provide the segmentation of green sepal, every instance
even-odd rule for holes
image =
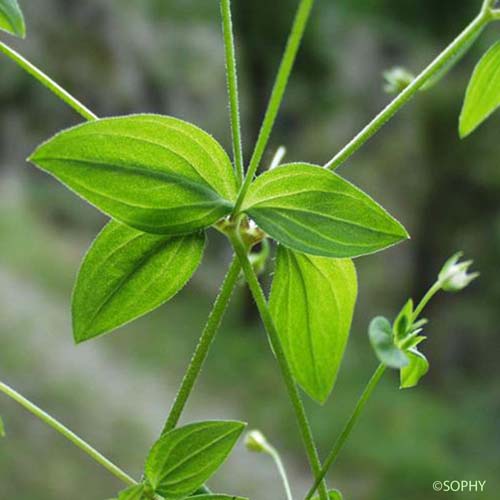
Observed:
[[[416,347],[407,350],[406,353],[409,360],[408,366],[402,368],[400,374],[400,389],[406,389],[417,386],[422,377],[429,371],[429,363],[425,355],[418,351]]]
[[[400,312],[394,322],[393,327],[393,331],[396,341],[400,341],[404,339],[408,334],[412,328],[414,307],[413,300],[409,299]]]
[[[369,327],[369,338],[376,355],[381,362],[388,367],[395,369],[401,369],[409,364],[408,358],[404,351],[396,345],[391,324],[387,318],[379,316],[373,319]]]

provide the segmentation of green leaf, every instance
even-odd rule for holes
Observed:
[[[249,500],[243,497],[226,495],[216,494],[210,494],[206,495],[202,494],[204,495],[196,495],[188,498],[193,498],[197,500]]]
[[[145,491],[145,484],[139,484],[128,488],[120,493],[117,500],[142,500],[146,498],[144,495]]]
[[[332,259],[308,255],[292,251],[279,246],[276,269],[270,297],[270,309],[294,377],[309,396],[321,403],[326,401],[334,385],[340,366],[348,339],[357,293],[357,279],[354,264],[349,260]]]
[[[406,351],[406,353],[409,360],[408,366],[402,368],[400,374],[400,385],[401,389],[406,389],[416,387],[420,380],[429,370],[429,362],[425,356],[415,348],[412,348]]]
[[[6,435],[4,423],[2,418],[0,415],[0,438],[2,438],[6,437]]]
[[[460,118],[459,129],[460,137],[464,138],[470,134],[492,114],[500,105],[500,42],[496,42],[482,58],[476,67],[473,74],[467,90],[463,107]]]
[[[155,235],[141,232],[118,222],[111,221],[97,237],[83,261],[75,286],[72,309],[74,338],[77,344],[115,329],[149,312],[163,304],[183,288],[198,266],[203,254],[205,238],[203,234],[196,234],[181,236]]]
[[[62,132],[38,148],[30,158],[37,166],[51,174],[88,201],[115,219],[143,231],[158,234],[186,234],[209,226],[231,212],[236,193],[236,179],[228,156],[214,139],[199,128],[175,118],[155,115],[137,115],[92,121]]]
[[[256,222],[265,231],[273,238],[289,248],[310,254],[337,258],[354,257],[372,253],[393,245],[408,237],[404,227],[367,195],[336,174],[323,168],[307,164],[291,164],[281,166],[262,175],[252,184],[243,208]]]
[[[146,462],[145,474],[155,492],[169,499],[179,499],[190,495],[209,479],[225,460],[233,448],[245,427],[244,423],[232,421],[208,421],[188,425],[166,433],[153,447]]]
[[[383,317],[376,317],[371,321],[369,328],[369,338],[373,348],[379,360],[387,366],[391,368],[398,369],[408,365],[409,361],[405,353],[395,344],[392,327],[389,321]]]
[[[329,498],[329,500],[343,500],[343,496],[341,492],[338,490],[331,490],[328,492]],[[314,500],[319,500],[319,498],[321,497],[317,496],[312,499]]]
[[[13,35],[24,38],[26,34],[25,21],[17,0],[0,0],[0,30],[3,30]]]

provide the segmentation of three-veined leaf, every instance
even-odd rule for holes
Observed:
[[[333,259],[303,254],[279,246],[275,275],[270,296],[270,309],[284,349],[294,377],[309,396],[321,403],[325,402],[334,385],[344,353],[348,338],[357,295],[357,279],[354,264],[348,259]]]
[[[202,233],[180,236],[158,235],[144,233],[115,221],[111,221],[98,236],[89,250],[83,262],[75,285],[72,308],[74,337],[76,342],[82,342],[115,329],[145,314],[158,307],[174,296],[188,281],[200,263],[203,254],[205,237]]]
[[[401,224],[392,217],[369,196],[336,174],[323,168],[307,164],[291,164],[281,166],[262,175],[252,184],[242,209],[250,215],[261,228],[277,241],[288,247],[308,254],[338,258],[355,257],[376,252],[393,245],[407,238],[408,234]]]
[[[39,147],[30,158],[34,164],[51,174],[88,201],[113,218],[145,232],[160,234],[185,234],[210,226],[231,211],[236,194],[236,180],[229,158],[220,145],[209,135],[193,125],[171,117],[152,115],[135,115],[92,121],[62,132]]]
[[[146,463],[145,474],[150,484],[156,493],[169,499],[180,499],[190,495],[209,479],[226,459],[245,428],[245,423],[233,421],[208,421],[191,424],[172,430],[160,438],[151,450]]]

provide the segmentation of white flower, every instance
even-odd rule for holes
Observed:
[[[441,271],[438,278],[442,290],[448,292],[457,292],[462,290],[467,287],[470,283],[478,277],[479,273],[475,272],[469,274],[468,271],[473,262],[472,260],[463,262],[458,262],[463,255],[463,252],[459,252],[454,255],[446,262]]]

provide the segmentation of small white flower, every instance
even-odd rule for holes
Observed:
[[[266,453],[269,447],[269,445],[265,437],[261,432],[257,430],[253,430],[248,433],[245,438],[245,445],[247,450],[258,453]]]
[[[468,273],[468,271],[473,262],[472,260],[463,262],[458,262],[463,255],[463,252],[458,252],[447,261],[439,274],[439,282],[443,291],[450,292],[457,292],[462,290],[465,288],[480,275],[476,272],[472,273]]]

